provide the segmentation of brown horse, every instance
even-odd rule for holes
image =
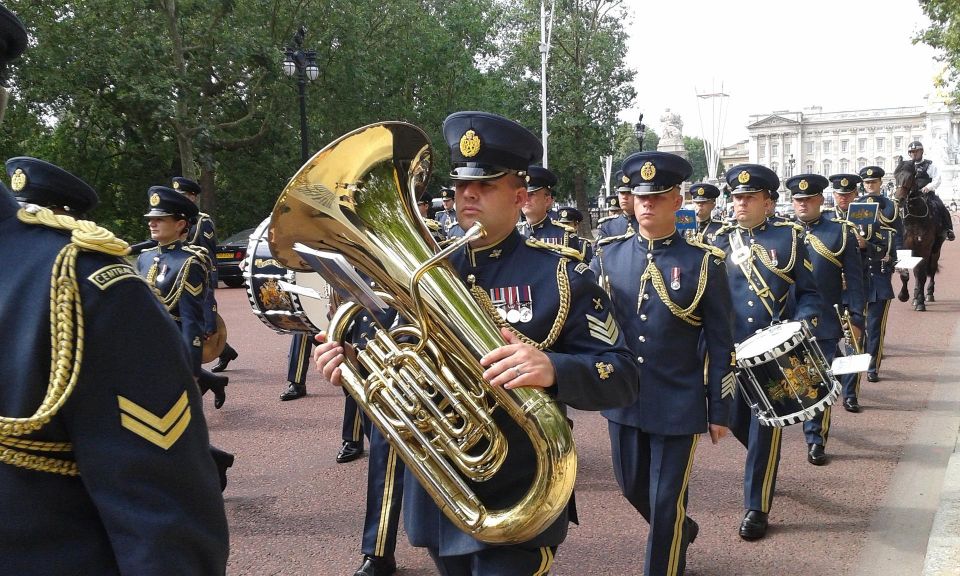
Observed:
[[[940,250],[943,242],[941,222],[936,212],[937,208],[920,189],[915,180],[915,168],[912,160],[901,160],[895,171],[896,186],[895,197],[899,202],[904,228],[903,249],[912,249],[912,255],[923,258],[915,269],[915,283],[913,299],[914,310],[926,311],[925,301],[934,301],[935,276],[939,268]],[[897,298],[905,302],[909,297],[907,286],[909,279],[909,273],[901,270],[900,277],[903,284]],[[924,288],[929,278],[930,284],[925,293]]]

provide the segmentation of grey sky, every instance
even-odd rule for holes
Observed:
[[[637,72],[635,84],[638,94],[636,106],[620,116],[633,124],[642,110],[645,123],[661,133],[659,118],[667,107],[682,116],[684,136],[702,136],[696,94],[720,90],[721,84],[728,97],[728,114],[723,146],[747,137],[746,125],[749,115],[819,105],[826,111],[923,105],[925,96],[933,91],[933,78],[942,66],[934,61],[935,51],[924,45],[913,45],[910,38],[927,24],[916,0],[885,2],[845,0],[762,1],[750,0],[700,1],[690,0],[626,0],[632,14],[628,62]],[[704,130],[709,130],[711,112],[703,107]]]

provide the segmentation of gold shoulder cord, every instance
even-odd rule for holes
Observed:
[[[0,417],[0,462],[28,469],[73,476],[79,475],[76,463],[67,459],[34,455],[22,450],[46,452],[72,452],[72,443],[28,440],[21,437],[41,429],[54,417],[70,396],[77,382],[82,364],[84,333],[83,311],[77,279],[76,260],[81,250],[90,250],[121,256],[129,252],[129,246],[92,222],[76,220],[68,216],[56,215],[48,209],[30,206],[17,212],[18,220],[28,224],[37,224],[73,232],[71,242],[58,253],[51,272],[50,293],[51,364],[46,394],[41,404],[32,416],[24,418]]]
[[[641,277],[641,295],[643,291],[642,287],[644,282],[649,279],[653,285],[661,300],[668,308],[674,316],[693,326],[698,327],[702,325],[702,317],[692,314],[697,307],[704,293],[707,280],[709,258],[711,254],[704,254],[701,264],[697,288],[693,301],[687,308],[680,308],[670,297],[661,273],[654,263],[649,263]]]
[[[766,249],[759,244],[755,244],[751,245],[751,250],[766,268],[791,285],[795,281],[786,274],[792,270],[796,260],[798,231],[792,227],[792,243],[790,253],[790,259],[786,266],[779,268],[774,265],[768,254]]]
[[[547,349],[554,343],[561,333],[563,326],[569,312],[570,302],[570,285],[566,267],[569,260],[561,257],[558,264],[557,273],[557,284],[560,302],[556,318],[545,340],[538,343],[518,331],[511,325],[499,316],[486,291],[481,287],[474,284],[470,286],[470,292],[479,305],[485,310],[490,318],[499,326],[507,329],[519,338],[523,342],[541,350]]]
[[[843,267],[842,263],[839,259],[845,248],[847,240],[847,230],[845,226],[842,231],[842,242],[839,251],[835,253],[828,248],[818,237],[811,233],[807,233],[806,237],[814,251],[839,268]]]

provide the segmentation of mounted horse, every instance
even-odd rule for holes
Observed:
[[[939,208],[921,190],[927,183],[918,181],[913,160],[901,160],[895,171],[896,187],[895,196],[899,203],[904,227],[903,249],[911,249],[913,255],[923,259],[915,268],[915,283],[913,299],[914,310],[926,311],[925,301],[934,302],[935,276],[939,268],[938,264],[943,240],[942,234],[943,229],[938,212]],[[902,286],[897,299],[906,302],[909,296],[907,286],[910,272],[900,271]],[[928,277],[931,285],[924,290]]]

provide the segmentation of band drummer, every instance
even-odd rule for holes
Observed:
[[[768,220],[767,212],[772,202],[772,192],[779,187],[780,181],[774,172],[765,166],[754,164],[742,164],[727,170],[727,182],[731,189],[736,223],[724,227],[717,233],[715,245],[725,251],[728,277],[734,309],[734,337],[736,342],[742,342],[758,330],[777,320],[806,320],[812,329],[817,326],[823,307],[812,274],[813,266],[808,255],[799,226],[789,222]],[[730,429],[747,450],[744,479],[744,505],[747,511],[740,526],[739,535],[746,540],[755,540],[764,537],[768,528],[768,515],[772,506],[780,457],[781,428],[761,425],[745,397],[733,403],[730,420]],[[797,303],[790,312],[787,307],[788,293],[792,289]]]
[[[825,177],[815,174],[800,174],[787,180],[785,186],[792,191],[793,205],[797,221],[805,230],[809,257],[813,265],[813,275],[825,307],[818,323],[812,330],[828,364],[833,362],[844,331],[838,312],[844,313],[852,325],[847,327],[854,338],[853,325],[862,331],[864,324],[863,268],[857,238],[852,225],[844,220],[822,217],[823,192],[830,184]],[[830,431],[831,406],[802,423],[808,447],[808,462],[817,466],[827,464],[826,446]]]
[[[563,249],[525,241],[514,226],[528,194],[524,177],[528,167],[541,159],[542,147],[537,137],[521,126],[501,116],[482,112],[458,112],[446,118],[442,129],[451,154],[451,178],[455,183],[458,220],[466,229],[481,221],[488,235],[455,252],[450,262],[468,288],[489,295],[505,344],[479,359],[489,386],[542,388],[559,403],[594,411],[627,405],[637,399],[637,367],[613,317],[610,303],[586,264],[566,256]],[[405,479],[404,509],[405,525],[411,545],[426,548],[441,573],[453,576],[548,573],[558,546],[565,538],[569,517],[566,508],[549,527],[527,542],[510,545],[489,545],[461,532],[443,514],[410,473]],[[503,428],[510,449],[500,470],[508,470],[474,486],[480,497],[512,501],[526,492],[536,470],[536,456],[514,426]],[[314,356],[318,366],[331,383],[339,384],[345,348],[337,342],[318,344]]]

